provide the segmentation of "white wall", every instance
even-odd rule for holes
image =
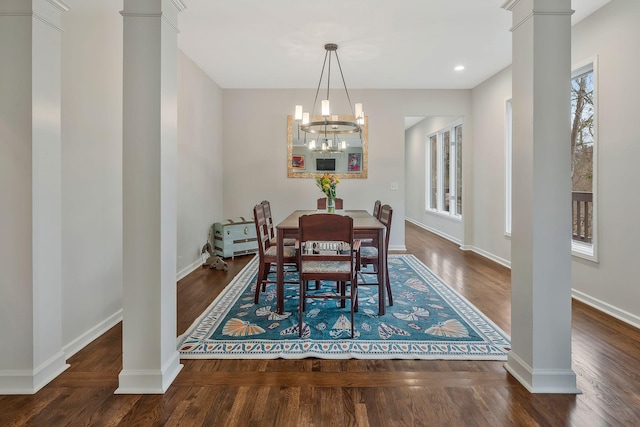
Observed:
[[[428,136],[449,126],[461,117],[437,116],[430,116],[405,131],[405,163],[406,199],[405,203],[407,219],[456,243],[462,243],[462,220],[429,211],[425,208],[426,204],[426,144]],[[466,142],[467,130],[465,121],[463,119],[463,141]]]
[[[222,89],[214,82],[183,53],[179,51],[178,62],[178,178],[177,271],[180,279],[201,264],[200,252],[207,239],[211,225],[222,218],[223,186]]]
[[[640,42],[640,3],[635,0],[614,0],[575,26],[572,33],[572,62],[577,65],[597,56],[599,67],[598,96],[598,187],[599,263],[572,257],[572,283],[574,296],[630,323],[640,326],[640,289],[637,285],[640,274],[640,263],[635,261],[636,245],[640,238],[640,228],[636,227],[635,213],[640,210],[640,193],[634,190],[635,178],[640,151],[634,126],[636,120],[636,97],[629,96],[637,85],[636,71],[640,66],[640,58],[624,47]],[[510,243],[504,235],[504,103],[511,95],[511,71],[507,68],[473,89],[474,151],[473,172],[476,204],[473,219],[473,247],[491,257],[510,261]]]
[[[632,48],[640,43],[640,3],[636,0],[614,0],[577,25],[572,34],[572,63],[580,63],[597,55],[599,67],[598,132],[598,215],[599,263],[595,263],[574,259],[572,272],[574,293],[581,298],[617,316],[634,322],[640,328],[640,263],[636,261],[637,243],[640,239],[640,228],[637,224],[637,214],[640,210],[640,192],[636,189],[640,147],[636,125],[637,117],[638,70],[640,66],[640,57]]]
[[[313,99],[315,90],[224,90],[224,217],[251,216],[252,206],[264,199],[270,200],[275,221],[279,221],[295,209],[315,209],[315,200],[322,195],[311,179],[287,178],[286,166],[287,118],[296,104],[309,104]],[[349,95],[354,102],[362,102],[369,121],[369,179],[343,179],[338,187],[338,196],[345,199],[345,209],[371,209],[376,198],[394,207],[394,214],[389,249],[404,249],[405,186],[404,167],[404,117],[436,115],[465,116],[469,114],[470,91],[462,90],[352,90]],[[398,192],[390,190],[391,181],[399,184]]]
[[[474,137],[474,146],[473,167],[474,201],[472,224],[472,242],[473,250],[505,265],[509,265],[511,258],[511,240],[505,234],[505,151],[506,101],[511,98],[511,68],[509,67],[488,79],[472,90],[472,102]]]
[[[67,2],[72,7],[64,16],[64,31],[62,35],[62,283],[63,343],[68,353],[72,354],[105,329],[119,320],[122,306],[122,32],[121,2],[87,2],[76,0]]]

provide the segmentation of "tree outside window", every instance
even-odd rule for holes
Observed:
[[[593,68],[591,68],[574,76],[571,82],[571,171],[572,193],[572,232],[574,240],[588,243],[592,243],[593,227],[593,198],[595,123],[594,82]]]

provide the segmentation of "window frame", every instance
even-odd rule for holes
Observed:
[[[462,177],[462,170],[458,175],[458,164],[462,169],[462,162],[458,162],[458,156],[462,154],[460,148],[460,143],[457,139],[457,128],[461,128],[462,139],[464,133],[463,119],[460,118],[440,129],[427,135],[426,140],[425,160],[426,168],[425,179],[426,177],[425,211],[450,218],[460,221],[462,220],[462,214],[457,212],[458,184],[458,176]],[[448,210],[444,210],[446,204],[445,197],[444,184],[445,180],[444,149],[444,134],[449,132],[449,162],[447,170],[449,187]],[[436,188],[435,205],[432,193],[433,151],[432,146],[435,137],[436,148],[436,172],[435,176],[436,182]]]
[[[592,169],[593,176],[592,183],[592,239],[591,244],[572,240],[572,255],[576,257],[598,263],[598,198],[598,158],[599,136],[598,138],[599,108],[598,104],[599,96],[598,73],[598,57],[596,56],[573,65],[572,68],[571,79],[590,71],[593,72],[593,80],[594,136],[593,148]]]
[[[571,251],[573,256],[598,263],[598,164],[599,139],[598,134],[598,118],[599,112],[598,101],[599,97],[598,76],[598,60],[597,56],[579,63],[572,67],[571,80],[576,77],[589,71],[593,71],[594,128],[593,159],[592,170],[593,174],[592,191],[593,196],[592,219],[592,243],[587,243],[576,241],[571,238]],[[513,135],[512,120],[512,98],[505,100],[505,236],[511,237],[512,215],[512,139]]]

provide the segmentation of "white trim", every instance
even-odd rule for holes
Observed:
[[[459,222],[463,221],[462,220],[462,216],[449,213],[445,211],[437,211],[432,209],[428,209],[424,211],[426,212],[424,213],[431,214],[444,218],[450,219]]]
[[[417,221],[410,218],[405,218],[405,220],[410,222],[424,229],[433,233],[450,241],[459,245],[461,244],[461,240],[442,232],[427,225],[421,223]]]
[[[504,366],[506,370],[522,384],[530,393],[578,394],[582,394],[581,390],[577,388],[576,381],[576,374],[570,369],[534,369],[525,362],[512,350],[508,355],[508,361]]]
[[[67,360],[110,329],[122,321],[123,315],[123,310],[121,309],[116,312],[87,331],[62,348],[63,351]]]
[[[464,245],[459,248],[464,251],[471,251],[476,253],[507,268],[511,269],[511,265],[509,260],[504,259],[493,254],[480,248],[476,247],[472,245]]]
[[[202,267],[202,259],[199,258],[191,264],[183,269],[177,274],[176,281],[178,281],[182,279],[197,269]]]
[[[179,362],[179,352],[176,350],[172,356],[160,370],[153,369],[143,370],[122,370],[119,375],[119,387],[115,390],[114,394],[164,394],[183,367]]]
[[[404,245],[390,245],[388,249],[388,253],[390,253],[392,251],[402,251],[406,252],[407,250],[406,246]]]
[[[595,246],[593,244],[585,243],[578,241],[572,240],[571,245],[571,252],[572,256],[583,259],[593,262],[597,263],[598,261],[594,254],[594,250]]]
[[[34,369],[32,370],[8,370],[0,371],[0,394],[14,395],[23,394],[34,394],[45,386],[68,368],[71,366],[65,363],[64,352],[60,351]]]
[[[45,0],[57,9],[62,12],[66,12],[70,10],[70,6],[63,1],[61,0]]]
[[[187,7],[186,5],[183,1],[179,0],[170,0],[170,2],[175,8],[178,12],[180,12],[184,11]]]
[[[640,329],[640,317],[593,297],[575,289],[572,289],[572,297],[602,312],[628,324],[636,328]]]

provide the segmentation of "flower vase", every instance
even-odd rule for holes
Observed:
[[[328,196],[327,199],[327,212],[330,213],[334,213],[335,211],[335,198]]]

